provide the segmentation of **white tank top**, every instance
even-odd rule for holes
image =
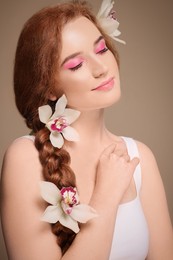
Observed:
[[[134,175],[134,180],[135,182],[137,195],[135,199],[129,202],[122,204],[120,204],[118,209],[117,214],[112,244],[109,260],[143,260],[147,257],[149,242],[148,228],[141,204],[140,200],[139,193],[141,186],[141,169],[139,164],[136,168]],[[132,158],[136,156],[139,157],[139,155],[136,143],[132,138],[122,137],[126,143],[128,151],[130,158]],[[34,136],[29,136],[23,136],[34,141]]]
[[[141,204],[139,194],[140,189],[141,185],[141,169],[139,164],[136,168],[134,175],[134,180],[135,182],[137,195],[135,199],[129,202],[122,204],[120,204],[118,210],[116,220],[114,233],[112,242],[112,246],[110,255],[109,260],[143,260],[147,257],[149,242],[148,228]],[[125,137],[122,137],[126,143],[129,155],[132,158],[136,156],[139,157],[139,155],[136,143],[133,139]]]

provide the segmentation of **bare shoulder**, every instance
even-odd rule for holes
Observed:
[[[38,153],[35,147],[33,140],[24,137],[20,137],[20,138],[15,139],[10,145],[7,150],[4,157],[5,160],[14,160],[22,158],[22,159],[27,158],[29,159],[31,156],[33,160],[34,155],[36,158],[38,155]]]
[[[159,174],[159,172],[157,164],[156,159],[151,149],[145,144],[139,141],[136,141],[139,153],[141,168],[142,168],[142,172],[146,174]]]
[[[144,200],[149,196],[150,198],[152,194],[152,192],[152,190],[157,189],[158,189],[158,193],[164,193],[164,189],[161,176],[159,170],[156,159],[152,151],[148,146],[143,143],[139,141],[136,141],[139,153],[140,162],[142,178],[141,195]],[[149,190],[151,193],[151,194],[149,194]]]
[[[153,152],[152,151],[149,147],[150,146],[148,146],[142,142],[141,142],[137,140],[135,140],[138,147],[140,156],[142,156],[143,159],[150,157],[151,159],[155,159],[154,156]]]
[[[10,178],[14,176],[16,178],[20,177],[21,178],[25,176],[26,178],[27,176],[27,171],[32,168],[33,168],[39,172],[40,172],[41,166],[39,161],[39,157],[37,149],[35,147],[34,143],[31,139],[22,137],[15,140],[14,140],[8,148],[4,156],[4,158],[2,172],[3,177],[8,177],[9,174]],[[38,173],[37,175],[34,177],[38,177]],[[20,176],[21,172],[23,174]],[[32,172],[30,175],[31,176]]]
[[[37,149],[36,149],[33,141],[27,138],[19,138],[14,141],[11,144],[8,148],[5,154],[3,164],[1,176],[1,191],[3,199],[3,203],[9,200],[20,199],[20,200],[37,196],[38,186],[39,180],[43,179],[42,178],[42,172],[41,165],[39,161],[39,157]],[[22,198],[19,197],[22,195]]]
[[[41,165],[39,161],[39,157],[37,149],[36,149],[33,141],[27,138],[19,138],[14,141],[11,144],[8,148],[5,154],[2,168],[1,179],[1,192],[4,199],[4,203],[8,198],[13,200],[16,195],[16,199],[22,195],[23,199],[30,198],[36,196],[39,188],[38,182],[42,179],[42,169]]]

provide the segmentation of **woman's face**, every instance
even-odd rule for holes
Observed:
[[[67,98],[69,107],[75,108],[81,111],[85,111],[103,108],[111,105],[119,99],[120,95],[120,89],[119,72],[116,60],[111,51],[107,49],[104,39],[99,31],[91,21],[84,17],[80,17],[75,20],[68,23],[64,26],[62,33],[62,50],[60,58],[60,68],[59,79],[60,87]]]

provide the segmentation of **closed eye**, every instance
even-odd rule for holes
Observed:
[[[101,54],[106,52],[107,50],[108,52],[108,48],[107,47],[104,39],[101,39],[97,44],[95,48],[95,53],[97,54]]]
[[[108,48],[106,47],[102,49],[95,53],[100,54],[104,53],[109,50],[108,49]]]
[[[73,67],[69,68],[69,70],[74,71],[78,70],[82,65],[82,62],[77,65]]]

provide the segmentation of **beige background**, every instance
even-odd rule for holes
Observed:
[[[173,23],[173,0],[116,0],[116,7],[122,33],[122,39],[126,40],[127,44],[125,47],[118,43],[118,48],[121,58],[121,78],[123,95],[121,101],[116,105],[106,111],[106,119],[108,127],[116,134],[120,135],[131,136],[146,143],[153,151],[157,159],[166,191],[171,216],[173,221],[172,185],[173,181],[173,155],[172,151],[173,141],[173,125],[172,121],[173,115],[173,80],[172,76],[173,72],[173,31],[172,27]],[[49,0],[0,0],[0,96],[0,123],[1,130],[0,165],[5,150],[12,140],[17,137],[28,133],[28,129],[25,126],[15,107],[12,86],[12,75],[14,54],[18,37],[23,24],[34,12],[47,5],[57,3],[57,1]],[[4,247],[3,239],[1,237],[0,248],[0,259],[6,260],[7,259]],[[89,1],[96,5],[93,9],[97,10],[100,1]]]

